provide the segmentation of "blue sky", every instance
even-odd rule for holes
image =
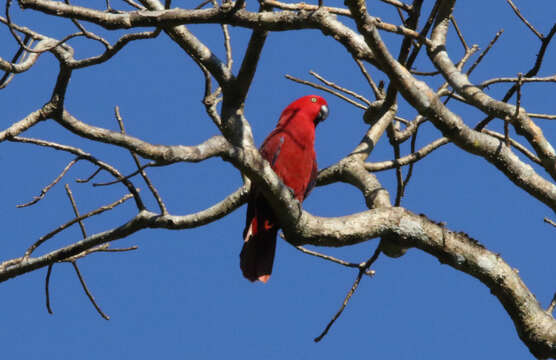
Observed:
[[[400,259],[381,257],[374,266],[375,278],[365,278],[345,311],[320,344],[312,342],[336,312],[357,272],[301,253],[285,242],[279,240],[273,276],[267,285],[249,283],[240,274],[238,257],[241,246],[245,211],[244,206],[222,220],[201,228],[186,231],[146,230],[112,244],[116,247],[139,245],[138,251],[120,254],[94,254],[78,263],[99,305],[112,317],[109,322],[99,317],[84,294],[70,264],[55,265],[50,283],[53,315],[46,313],[44,294],[45,268],[0,284],[2,357],[31,359],[166,358],[323,359],[342,357],[407,359],[530,358],[502,306],[481,282],[439,263],[436,259],[415,249]],[[448,144],[417,164],[402,205],[412,211],[446,223],[449,229],[467,232],[520,271],[523,280],[545,307],[556,290],[554,229],[541,220],[552,211],[517,188],[488,163]],[[218,133],[201,105],[203,91],[201,73],[179,47],[162,34],[156,39],[132,43],[106,64],[74,72],[65,105],[74,116],[89,124],[117,130],[112,109],[119,104],[128,133],[153,143],[194,145]],[[327,98],[331,115],[317,130],[316,150],[320,168],[333,164],[354,149],[366,129],[360,110],[336,98],[284,79],[285,73],[310,80],[309,69],[372,99],[371,91],[348,54],[330,38],[314,31],[269,34],[245,109],[258,145],[273,128],[282,109],[296,98],[314,92]],[[16,209],[15,205],[29,201],[73,159],[67,154],[23,144],[1,143],[0,160],[3,172],[0,209],[4,237],[0,243],[1,260],[18,256],[38,238],[73,217],[63,186],[69,183],[82,213],[120,198],[125,190],[120,185],[99,188],[73,181],[87,176],[95,169],[81,162],[41,201],[30,208]],[[454,14],[468,42],[484,48],[501,27],[506,32],[470,78],[477,83],[497,76],[514,76],[531,68],[540,42],[518,19],[504,1],[459,2]],[[241,185],[241,176],[232,166],[217,158],[198,164],[176,164],[147,171],[173,214],[186,214],[211,206]],[[34,68],[16,77],[0,94],[3,129],[47,102],[58,71],[54,57],[43,54]],[[45,121],[24,135],[78,146],[128,173],[135,167],[128,152],[77,138],[51,121]],[[340,216],[366,209],[359,191],[345,185],[336,184],[314,190],[303,207],[319,216]],[[72,29],[69,21],[37,16],[12,6],[14,21],[57,38]],[[554,0],[515,1],[529,21],[546,34],[556,15]],[[555,113],[553,86],[533,84],[525,86],[522,103],[531,113]],[[131,202],[85,223],[90,234],[118,225],[134,215],[134,206]],[[350,248],[318,250],[359,263],[369,257],[378,242],[374,240]],[[224,55],[220,28],[198,24],[189,28],[223,59]],[[250,31],[234,27],[231,31],[236,72]],[[49,241],[39,253],[76,241],[82,236],[76,226]],[[17,46],[4,26],[0,28],[1,58],[10,59]],[[471,126],[483,118],[482,114],[453,101],[450,106]],[[369,11],[387,21],[397,21],[397,14],[377,1],[369,1]],[[393,158],[393,150],[383,138],[370,158],[374,162]],[[551,44],[539,76],[555,74],[556,52]],[[94,55],[102,49],[81,40],[73,41],[78,57]],[[421,146],[440,136],[430,123],[423,126],[417,144]],[[378,173],[381,183],[395,196],[394,172]],[[556,125],[548,120],[537,120],[550,141],[556,140]],[[448,41],[453,60],[464,54],[453,31]],[[392,53],[399,50],[399,37],[382,33]],[[151,210],[157,209],[144,183],[136,179]],[[423,52],[416,65],[421,71],[433,70]],[[402,100],[399,114],[411,119],[416,113]],[[508,86],[492,85],[488,93],[501,98]],[[173,6],[189,7],[193,4],[174,0]],[[369,66],[373,78],[385,78]],[[490,128],[501,129],[499,120]],[[110,180],[104,174],[98,180]]]

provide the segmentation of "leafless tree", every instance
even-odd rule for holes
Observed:
[[[80,214],[69,185],[66,190],[76,217],[43,236],[14,259],[5,259],[0,265],[0,282],[42,268],[47,267],[46,288],[47,306],[49,310],[49,280],[53,265],[60,262],[72,263],[85,291],[100,314],[108,318],[97,305],[77,266],[78,260],[94,252],[127,251],[135,248],[112,248],[110,243],[147,228],[184,229],[203,226],[226,216],[244,204],[252,181],[262,190],[278,217],[287,241],[302,251],[358,270],[358,276],[339,311],[316,341],[322,338],[346,305],[364,275],[372,274],[371,266],[381,253],[391,257],[401,257],[408,248],[416,248],[481,282],[495,295],[513,321],[519,337],[537,358],[556,358],[556,321],[553,316],[556,294],[548,307],[543,308],[514,269],[495,252],[464,233],[454,231],[400,205],[415,164],[445,144],[454,143],[456,151],[483,158],[516,186],[556,212],[556,152],[537,122],[556,118],[554,114],[529,113],[521,103],[524,84],[535,82],[556,83],[556,76],[537,77],[550,43],[556,32],[556,23],[549,29],[538,29],[526,19],[511,0],[506,0],[519,19],[539,40],[537,54],[515,54],[531,58],[532,67],[512,77],[497,77],[473,84],[469,76],[495,44],[501,32],[481,51],[467,42],[454,13],[455,0],[437,0],[430,12],[422,11],[423,0],[415,0],[410,4],[395,0],[381,0],[399,14],[399,22],[390,23],[373,16],[364,0],[345,0],[346,7],[329,7],[325,4],[285,3],[274,0],[260,0],[257,10],[249,10],[244,0],[235,2],[208,0],[191,8],[172,8],[169,0],[123,0],[115,10],[108,0],[103,8],[88,8],[52,0],[17,0],[18,5],[25,11],[71,20],[76,31],[61,38],[53,38],[32,24],[20,24],[9,14],[18,11],[13,0],[7,0],[2,23],[11,33],[18,46],[16,53],[0,59],[1,89],[8,92],[10,81],[37,65],[42,53],[52,53],[60,64],[57,80],[47,103],[0,131],[0,142],[16,142],[52,148],[72,155],[72,159],[58,176],[24,207],[34,205],[79,162],[89,162],[93,168],[92,174],[80,182],[91,182],[100,171],[112,175],[113,182],[98,185],[123,186],[127,194],[89,213]],[[319,173],[318,187],[340,182],[355,186],[364,198],[369,210],[336,218],[316,217],[303,210],[259,154],[254,144],[250,123],[244,115],[244,106],[268,33],[276,31],[298,32],[314,28],[339,44],[350,54],[375,99],[370,100],[313,72],[314,81],[290,79],[331,93],[364,110],[363,121],[369,126],[362,140],[349,155]],[[126,133],[119,108],[114,109],[120,132],[87,124],[64,105],[69,79],[75,71],[114,61],[120,51],[131,43],[166,35],[195,61],[205,78],[203,102],[207,115],[222,133],[195,146],[175,145],[156,145]],[[244,175],[244,185],[216,204],[202,211],[185,215],[171,214],[145,170],[181,162],[201,162],[214,157],[223,159]],[[82,138],[129,150],[137,170],[127,174],[79,147],[23,136],[26,131],[47,120]],[[328,247],[347,246],[380,238],[378,250],[364,263],[351,263],[303,248],[306,244]],[[84,219],[112,210],[128,200],[133,200],[137,211],[133,218],[105,231],[87,234]],[[187,28],[191,24],[210,24],[224,33],[226,59],[221,59]],[[34,257],[38,247],[74,224],[79,224],[83,239]],[[244,55],[233,59],[229,25],[250,29],[251,35]],[[384,136],[394,150],[395,158],[389,161],[370,162],[369,157],[379,139]],[[441,137],[417,150],[416,143],[418,128],[430,122],[442,133]],[[397,188],[394,202],[375,176],[375,172],[391,169],[396,174]],[[158,209],[149,209],[133,183],[140,175],[158,204]],[[483,114],[483,120],[475,124],[461,118],[452,104],[474,108]],[[465,55],[457,59],[447,51],[447,35],[450,30],[457,33]],[[397,109],[402,98],[416,110],[417,116],[407,120]],[[488,87],[499,83],[511,84],[509,90],[499,98],[489,95]],[[89,44],[100,44],[104,50],[93,56],[85,57],[79,52]],[[402,44],[397,51],[383,39],[384,33],[398,34]],[[431,70],[414,68],[417,57],[425,54]],[[384,75],[387,82],[377,84],[370,75],[369,68]],[[410,143],[410,153],[402,157],[400,145]],[[232,70],[232,61],[242,64],[236,74]],[[77,37],[87,45],[71,45]],[[4,54],[10,50],[3,44],[1,49]],[[503,131],[491,130],[496,123]],[[356,23],[356,30],[347,24]]]

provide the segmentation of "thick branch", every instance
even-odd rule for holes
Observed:
[[[197,62],[206,67],[218,82],[223,86],[234,78],[227,64],[214,55],[210,49],[206,46],[183,25],[185,23],[163,23],[154,26],[162,26],[171,38],[188,54]],[[166,10],[163,4],[157,0],[142,0],[143,4],[152,11],[147,11],[154,13],[164,13],[171,10]],[[194,10],[197,11],[206,11],[204,10]]]
[[[215,136],[196,146],[188,146],[178,145],[172,146],[158,145],[154,145],[134,137],[98,127],[92,126],[82,122],[75,118],[68,112],[64,110],[63,115],[56,119],[61,125],[77,135],[93,140],[122,147],[134,152],[143,157],[154,160],[161,163],[173,163],[182,161],[191,162],[199,162],[215,156],[220,156],[224,153],[229,150],[230,145],[222,136]]]
[[[242,9],[235,9],[233,5],[228,3],[217,8],[188,10],[177,8],[165,10],[162,4],[155,0],[142,0],[149,7],[149,11],[137,11],[114,14],[75,5],[68,5],[64,3],[47,0],[20,0],[20,4],[25,8],[30,8],[53,15],[92,22],[107,29],[126,29],[134,27],[167,26],[174,26],[186,24],[211,23],[227,24],[251,28],[262,28],[273,31],[291,30],[314,27],[316,19],[312,16],[318,12],[328,13],[326,7],[318,8],[307,6],[309,11],[253,12]],[[400,34],[424,41],[428,41],[417,32],[408,28],[387,23],[381,21],[379,28],[391,32]],[[276,5],[274,2],[269,5]]]
[[[0,143],[14,136],[16,136],[22,133],[38,123],[39,122],[48,118],[49,114],[44,108],[44,107],[31,113],[23,119],[14,123],[9,127],[7,129],[0,132]]]
[[[29,54],[22,62],[18,63],[13,63],[0,58],[0,70],[12,73],[21,73],[26,71],[30,69],[35,63],[39,57],[41,53],[46,49],[51,47],[56,41],[49,39],[45,39],[38,42],[33,49],[33,50],[37,51]]]

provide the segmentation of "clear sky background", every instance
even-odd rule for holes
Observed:
[[[242,243],[245,207],[206,227],[186,231],[146,230],[112,244],[116,247],[139,245],[138,251],[119,254],[92,254],[78,264],[100,306],[112,319],[107,321],[99,317],[82,290],[70,264],[55,265],[50,286],[53,315],[46,313],[44,291],[45,268],[0,284],[0,354],[1,358],[48,359],[76,358],[193,359],[234,358],[251,359],[322,359],[345,358],[406,359],[531,358],[503,307],[481,282],[440,263],[433,257],[413,248],[401,259],[380,258],[374,266],[375,278],[365,278],[345,311],[321,343],[312,342],[337,310],[356,276],[356,271],[303,254],[279,239],[273,276],[267,285],[250,283],[241,276],[238,257]],[[556,229],[542,222],[544,216],[555,218],[551,210],[515,186],[487,162],[448,144],[417,164],[402,205],[412,211],[446,223],[449,229],[466,232],[518,269],[523,280],[545,308],[556,290]],[[106,64],[73,72],[65,106],[74,116],[89,124],[117,130],[112,109],[119,104],[129,133],[152,143],[193,145],[219,133],[200,104],[203,92],[201,72],[178,46],[162,34],[157,39],[132,43]],[[323,94],[283,78],[286,73],[309,80],[309,69],[372,99],[371,91],[347,52],[332,39],[315,30],[269,34],[246,106],[246,118],[251,122],[257,144],[272,130],[282,109],[296,98],[314,92],[327,98],[331,115],[317,130],[316,150],[320,169],[332,164],[350,152],[365,133],[362,111],[328,94]],[[0,145],[2,231],[0,261],[22,255],[24,249],[44,234],[74,217],[63,187],[69,183],[82,213],[118,199],[125,191],[121,185],[98,188],[73,182],[95,170],[84,162],[77,165],[42,201],[30,208],[16,209],[14,205],[27,202],[55,177],[73,157],[53,150],[5,142]],[[516,17],[505,1],[459,1],[454,14],[468,42],[484,49],[499,29],[506,30],[497,44],[471,76],[473,82],[525,72],[533,65],[540,42]],[[238,171],[218,158],[198,164],[179,164],[147,171],[173,214],[187,214],[213,205],[242,184]],[[49,99],[57,72],[57,61],[48,53],[29,71],[16,77],[0,94],[2,129],[37,109]],[[314,215],[337,216],[365,210],[363,198],[353,187],[338,184],[315,189],[303,206]],[[135,169],[128,151],[79,139],[49,120],[24,134],[80,147],[128,173]],[[47,18],[12,6],[13,21],[59,39],[71,29],[69,20]],[[530,113],[556,113],[554,86],[538,84],[525,85],[522,103]],[[547,33],[556,18],[555,0],[517,1],[517,5],[540,32]],[[119,225],[133,216],[136,207],[131,202],[85,223],[89,235]],[[379,241],[373,240],[350,248],[318,250],[356,262],[367,260]],[[219,26],[195,26],[189,28],[223,59],[224,54]],[[250,31],[234,27],[231,31],[236,72]],[[76,226],[49,241],[38,253],[81,239]],[[368,2],[370,14],[398,23],[396,11],[375,0]],[[0,57],[9,60],[17,47],[5,27],[0,27]],[[452,100],[450,107],[472,126],[485,116]],[[80,59],[103,51],[99,46],[77,39],[71,43]],[[369,160],[376,161],[391,159],[394,151],[383,138]],[[539,76],[555,74],[556,49],[551,44]],[[441,135],[430,123],[420,129],[417,145],[422,146]],[[388,172],[377,174],[383,185],[395,197],[395,174]],[[537,120],[549,140],[556,141],[556,124],[547,120]],[[452,30],[448,45],[454,61],[464,53]],[[382,33],[391,51],[397,54],[400,40],[396,35]],[[140,179],[135,180],[152,211],[157,207]],[[488,93],[500,98],[509,86],[493,84]],[[416,66],[423,71],[433,70],[423,51]],[[400,115],[413,119],[415,112],[402,101]],[[175,0],[171,6],[191,8],[197,4]],[[426,15],[434,2],[425,0]],[[369,66],[373,78],[384,78]],[[341,6],[340,2],[324,1],[329,5]],[[491,128],[502,129],[498,119]],[[103,173],[97,181],[109,181]],[[106,35],[114,42],[117,34]]]

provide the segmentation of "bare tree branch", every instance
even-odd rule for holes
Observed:
[[[303,253],[323,259],[331,262],[339,264],[343,266],[354,268],[361,268],[364,263],[353,263],[342,260],[331,256],[314,251],[305,248],[301,246],[293,246],[297,249]],[[376,275],[374,270],[367,270],[366,275],[372,276]]]
[[[544,56],[549,44],[553,37],[556,33],[556,22],[554,24],[546,37],[544,37],[542,41],[533,66],[524,76],[527,77],[531,77],[536,76],[543,62]],[[507,91],[502,100],[504,102],[508,101],[515,92],[517,90],[517,86],[515,84]],[[475,129],[479,130],[485,127],[494,117],[490,115],[484,119],[476,125]]]
[[[340,86],[332,82],[327,80],[315,72],[311,70],[309,73],[320,81],[326,85],[343,92],[357,99],[362,101],[368,105],[372,105],[370,104],[372,103],[363,96],[357,93],[346,88]]]
[[[48,118],[48,114],[42,108],[38,110],[33,112],[23,119],[19,121],[14,123],[5,130],[0,132],[0,143],[10,138],[18,135],[22,133],[30,128],[39,122]]]
[[[27,205],[38,202],[76,163],[84,159],[93,166],[91,175],[78,182],[89,182],[104,169],[114,180],[103,184],[123,183],[129,193],[116,201],[80,216],[68,184],[66,190],[76,216],[35,241],[22,256],[4,260],[0,265],[0,282],[47,266],[45,282],[46,308],[52,314],[49,288],[53,265],[58,262],[71,262],[87,296],[100,315],[108,319],[93,297],[77,265],[77,260],[96,252],[124,252],[138,247],[110,248],[112,242],[146,229],[187,229],[203,226],[230,214],[246,202],[252,182],[263,193],[283,231],[285,239],[304,253],[359,270],[341,306],[316,341],[321,340],[341,315],[365,274],[372,275],[371,265],[381,253],[391,257],[400,257],[410,248],[416,248],[481,282],[495,295],[513,321],[519,337],[537,358],[556,358],[556,321],[552,313],[556,305],[556,294],[545,311],[526,286],[518,273],[497,254],[470,237],[399,206],[417,162],[446,144],[451,143],[450,151],[462,151],[485,159],[517,186],[556,212],[556,156],[546,122],[540,128],[531,118],[556,119],[549,109],[545,115],[528,112],[524,106],[531,83],[555,84],[556,76],[537,77],[549,44],[556,33],[556,24],[544,35],[528,22],[511,0],[507,0],[516,14],[542,42],[533,67],[527,72],[516,77],[493,77],[475,85],[468,77],[501,36],[501,30],[465,72],[464,68],[478,49],[464,35],[467,23],[461,29],[453,13],[455,0],[437,1],[423,14],[423,0],[413,0],[411,5],[397,0],[382,0],[390,12],[397,11],[402,22],[389,23],[368,14],[366,0],[346,0],[345,7],[329,7],[321,0],[314,5],[263,0],[256,12],[245,6],[245,1],[204,1],[196,7],[170,9],[172,1],[146,0],[124,0],[126,11],[112,8],[109,0],[95,7],[73,5],[67,0],[18,0],[19,6],[50,19],[70,20],[78,31],[53,39],[41,33],[36,22],[31,29],[14,23],[10,13],[12,0],[8,0],[0,23],[6,26],[18,44],[10,61],[0,58],[0,88],[4,88],[14,76],[32,69],[42,54],[49,51],[60,65],[55,84],[44,106],[0,130],[0,140],[37,145],[70,154],[68,166]],[[245,116],[246,100],[253,83],[270,31],[298,31],[306,28],[342,46],[355,61],[371,95],[356,92],[310,72],[323,85],[285,75],[288,79],[332,94],[363,110],[364,114],[356,119],[368,125],[361,140],[347,156],[319,172],[316,185],[322,186],[338,182],[349,184],[359,190],[369,210],[345,216],[328,218],[314,216],[305,211],[254,146],[250,123]],[[127,45],[138,40],[154,39],[163,32],[188,55],[201,71],[202,106],[219,133],[196,146],[154,144],[126,133],[118,106],[114,112],[121,131],[114,131],[79,120],[79,109],[70,110],[65,104],[65,97],[72,94],[68,84],[73,72],[112,60]],[[165,166],[181,162],[196,163],[217,157],[231,164],[244,181],[244,185],[213,206],[185,215],[171,214],[144,169],[151,167],[149,174]],[[76,147],[44,140],[20,137],[23,133],[45,120],[58,129],[83,139],[129,150],[137,169],[126,177],[115,167]],[[375,252],[366,262],[357,264],[307,249],[301,245],[342,247],[372,240],[381,239]],[[94,234],[87,234],[83,220],[112,209],[133,197],[136,209],[131,219]],[[75,223],[80,225],[83,238],[40,255],[35,255],[38,246]],[[213,24],[214,33],[223,35],[223,60],[219,58],[192,24]],[[473,129],[447,105],[452,98],[461,102],[453,105],[480,110],[487,117]],[[137,173],[141,175],[158,205],[159,213],[148,211],[131,180]],[[398,186],[394,206],[387,191],[372,172],[394,169]],[[243,55],[233,48],[229,25],[251,30],[249,41]],[[439,138],[417,149],[418,129],[428,121],[442,133]],[[388,161],[368,160],[381,139],[388,137],[395,157]],[[452,25],[465,52],[457,62],[448,54],[447,33]],[[487,86],[509,82],[511,86],[502,99],[486,93]],[[380,36],[385,32],[396,35],[400,41],[395,56]],[[494,117],[504,121],[503,134],[484,128]],[[83,47],[102,47],[97,55],[82,57]],[[428,58],[419,58],[418,70],[413,67],[422,48],[427,50]],[[551,177],[546,179],[537,170],[541,166]],[[233,62],[241,64],[236,74],[232,69]],[[516,105],[507,103],[516,92]],[[518,135],[510,138],[510,124]],[[418,81],[414,75],[432,76]],[[545,218],[546,223],[556,226],[552,220]],[[234,46],[240,37],[234,34]]]
[[[117,179],[121,181],[128,190],[133,196],[137,207],[140,210],[144,208],[143,203],[136,188],[129,180],[124,178],[118,170],[106,163],[97,159],[89,153],[87,153],[80,149],[73,147],[52,142],[36,139],[19,137],[15,136],[9,139],[15,142],[28,143],[40,146],[47,147],[66,152],[68,152],[88,161],[109,173]]]
[[[131,154],[138,169],[143,179],[147,185],[149,189],[155,198],[162,214],[167,214],[168,212],[166,207],[158,191],[154,186],[147,175],[145,171],[145,167],[140,165],[140,161],[135,153],[131,151]],[[115,108],[115,115],[120,128],[122,134],[125,134],[125,129],[122,118],[120,114],[119,108],[117,105]]]
[[[556,222],[555,222],[548,218],[544,218],[544,222],[545,222],[556,227]]]
[[[482,89],[493,84],[504,83],[516,83],[519,81],[519,77],[512,78],[506,77],[499,77],[501,78],[496,78],[485,81],[478,85],[476,85]],[[530,77],[532,78],[522,77],[521,79],[521,83],[548,82],[556,82],[556,75],[545,77]]]
[[[368,163],[365,164],[365,168],[369,171],[375,172],[380,171],[391,169],[402,166],[408,165],[417,161],[418,161],[440,147],[450,142],[446,137],[442,137],[423,147],[417,151],[410,154],[401,158],[388,161]]]
[[[49,314],[53,314],[53,312],[50,303],[50,298],[49,287],[51,274],[53,266],[51,263],[48,267],[46,276],[45,281],[45,291],[46,307]]]
[[[69,162],[59,175],[49,184],[41,190],[39,196],[35,196],[34,199],[26,203],[18,205],[16,205],[16,207],[21,208],[33,205],[42,199],[43,199],[47,192],[60,181],[73,165],[77,163],[79,161],[79,157]]]
[[[57,228],[43,236],[32,245],[26,250],[24,255],[23,260],[26,260],[32,254],[35,249],[46,241],[67,228],[76,223],[79,223],[83,220],[88,218],[102,213],[106,211],[110,210],[119,205],[123,203],[134,196],[130,194],[126,194],[125,196],[118,200],[112,203],[98,208],[94,210],[83,215],[77,217],[61,225]]]
[[[336,96],[349,103],[359,108],[363,109],[367,109],[367,106],[364,105],[351,99],[337,91],[335,91],[324,86],[308,81],[299,79],[288,74],[284,75],[288,79],[301,84],[310,86],[311,87],[321,90],[325,91]]]
[[[66,111],[64,111],[63,115],[56,119],[60,124],[75,134],[94,140],[109,144],[120,146],[134,152],[143,157],[167,164],[181,161],[198,162],[216,156],[222,156],[225,152],[230,150],[230,145],[223,137],[219,136],[212,137],[203,143],[196,146],[184,146],[180,145],[174,146],[153,145],[144,141],[128,135],[89,125],[78,120]]]
[[[104,313],[97,303],[94,297],[90,291],[82,275],[76,262],[72,261],[71,263],[82,286],[82,287],[86,294],[89,299],[97,311],[105,320],[109,320],[110,318],[109,316]]]
[[[521,13],[519,10],[512,1],[513,0],[506,0],[507,2],[512,8],[515,13],[530,30],[541,40],[543,40],[544,36],[536,30],[534,26],[529,23]]]
[[[494,37],[488,45],[481,53],[474,63],[469,68],[465,74],[470,75],[473,71],[479,64],[484,58],[492,48],[497,41],[503,33],[503,28],[496,33]]]

